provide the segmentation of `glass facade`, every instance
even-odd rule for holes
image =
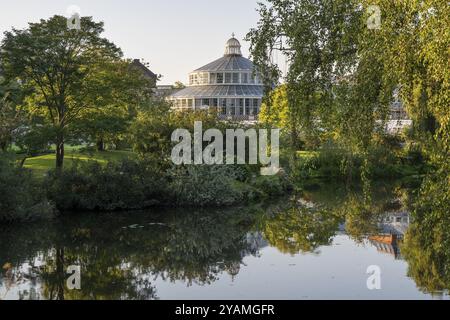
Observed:
[[[189,74],[189,83],[188,87],[177,92],[168,98],[172,103],[174,109],[185,110],[193,109],[216,108],[220,118],[231,118],[237,120],[256,120],[260,110],[263,93],[263,89],[261,78],[254,69],[252,62],[242,56],[239,41],[233,37],[227,43],[224,57],[213,62]]]
[[[249,84],[255,84],[262,85],[261,79],[257,76],[255,77],[252,73],[246,72],[227,72],[221,73],[213,72],[209,73],[205,72],[195,73],[190,74],[189,79],[189,86],[200,85],[223,84],[240,84],[244,85]]]

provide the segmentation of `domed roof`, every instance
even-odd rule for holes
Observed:
[[[246,82],[230,83],[212,83],[194,84],[187,87],[170,95],[170,99],[178,100],[179,99],[207,99],[211,98],[215,99],[232,98],[236,98],[241,99],[245,98],[252,99],[261,99],[264,94],[264,88],[261,83],[256,81],[250,82],[249,74]],[[253,73],[254,69],[254,65],[252,61],[242,56],[240,42],[235,38],[233,33],[232,37],[227,41],[224,56],[204,66],[193,71],[192,73],[230,73],[232,72],[237,73],[241,72],[246,73]]]
[[[205,71],[209,72],[232,71],[253,71],[254,66],[251,60],[245,58],[241,56],[233,55],[229,55],[220,58],[194,71],[195,72]]]
[[[239,41],[233,36],[235,36],[233,32],[232,38],[227,41],[225,51],[225,56],[233,55],[242,56],[241,50],[241,46]]]
[[[205,71],[209,72],[232,71],[253,71],[254,67],[252,61],[242,56],[240,42],[235,38],[233,33],[233,36],[227,41],[224,56],[198,69],[194,70],[194,72]]]

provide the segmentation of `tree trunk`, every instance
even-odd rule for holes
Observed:
[[[0,150],[6,152],[8,148],[8,142],[4,141],[0,141]]]
[[[20,162],[20,168],[24,168],[23,167],[28,157],[26,154]]]
[[[57,169],[61,169],[63,168],[64,158],[64,136],[62,133],[58,133],[57,137],[56,146],[56,167]]]
[[[99,138],[97,141],[97,151],[102,151],[106,150],[104,148],[104,142],[103,138]]]
[[[57,284],[56,282],[57,290],[57,295],[56,299],[59,300],[65,300],[65,280],[66,276],[65,269],[65,263],[64,248],[57,248],[56,251],[56,274]]]

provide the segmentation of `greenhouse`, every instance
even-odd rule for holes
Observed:
[[[227,41],[224,56],[196,70],[189,74],[189,85],[184,89],[179,91],[168,97],[173,103],[174,108],[178,110],[202,109],[214,107],[218,109],[221,118],[237,120],[257,120],[261,105],[263,94],[263,87],[262,80],[255,71],[252,61],[242,56],[241,47],[240,42],[235,38],[233,33],[233,37]]]

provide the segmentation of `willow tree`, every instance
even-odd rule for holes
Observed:
[[[381,7],[382,17],[382,25],[377,37],[372,40],[381,51],[385,61],[383,73],[395,78],[400,88],[399,94],[407,112],[414,122],[415,140],[419,142],[435,163],[443,164],[448,161],[450,149],[450,72],[449,68],[450,54],[450,7],[446,0],[418,0],[398,1],[379,0],[370,2]]]
[[[377,30],[368,30],[367,25],[368,14],[367,8],[358,1],[337,0],[331,1],[268,0],[268,5],[260,4],[259,12],[261,17],[257,27],[249,32],[247,38],[251,43],[251,51],[256,64],[261,71],[271,75],[281,74],[278,66],[271,62],[271,55],[276,49],[287,56],[289,67],[286,79],[289,114],[289,126],[293,144],[297,145],[301,135],[308,145],[315,146],[328,139],[333,139],[353,152],[364,153],[371,142],[380,120],[386,118],[390,95],[393,84],[384,80],[382,72],[383,58],[372,44],[372,40],[367,33],[375,34]]]
[[[414,121],[414,138],[420,145],[435,169],[426,178],[414,204],[414,221],[407,233],[402,251],[409,265],[408,273],[416,282],[419,287],[427,291],[446,290],[450,289],[450,214],[450,136],[450,72],[449,68],[450,54],[450,7],[447,0],[414,0],[398,2],[385,0],[376,2],[384,12],[383,34],[378,40],[379,46],[383,48],[385,55],[390,63],[385,66],[394,72],[401,86],[400,95],[408,113]]]
[[[14,29],[9,32],[5,32],[2,43],[0,57],[4,66],[5,76],[20,80],[24,86],[33,89],[33,94],[28,97],[33,112],[43,113],[49,121],[54,132],[56,147],[56,166],[62,169],[64,157],[64,145],[69,126],[74,121],[87,109],[102,106],[102,95],[108,94],[108,87],[103,86],[94,75],[99,72],[99,66],[103,63],[120,59],[122,55],[121,50],[108,40],[101,37],[103,30],[103,23],[94,22],[90,16],[81,18],[80,29],[68,29],[67,20],[64,16],[54,16],[46,20],[29,24],[28,28],[21,30]]]

